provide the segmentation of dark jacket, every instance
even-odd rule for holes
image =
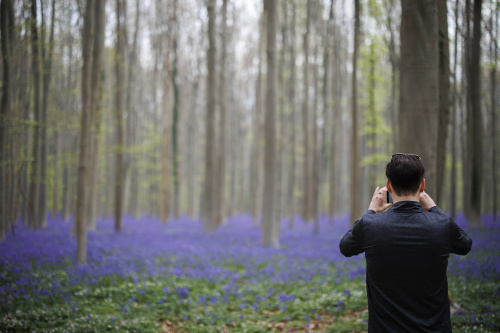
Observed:
[[[368,210],[343,237],[340,243],[340,252],[348,257],[364,252],[367,266],[366,275],[366,283],[369,313],[369,332],[451,332],[450,312],[448,296],[448,286],[446,272],[450,253],[465,255],[471,250],[472,241],[464,231],[449,217],[436,206],[425,212],[418,202],[404,201],[395,203],[389,210],[377,214],[372,210]]]

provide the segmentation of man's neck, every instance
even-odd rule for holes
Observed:
[[[407,195],[399,196],[394,193],[391,194],[393,199],[393,203],[396,203],[402,201],[412,201],[419,202],[420,196],[420,192],[416,192],[418,193],[414,195]]]

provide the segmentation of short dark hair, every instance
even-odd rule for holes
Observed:
[[[424,177],[425,171],[424,167],[419,156],[412,154],[394,154],[392,157],[390,162],[386,165],[386,177],[391,183],[392,188],[397,195],[411,195],[416,194]]]

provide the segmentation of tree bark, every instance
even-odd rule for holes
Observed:
[[[481,39],[481,23],[482,17],[481,12],[482,4],[482,0],[474,0],[473,36],[471,46],[471,54],[470,61],[468,65],[469,76],[468,89],[468,94],[470,102],[467,117],[467,163],[469,163],[470,192],[466,192],[467,200],[470,203],[466,210],[466,215],[470,225],[476,227],[481,226],[482,183],[483,150],[482,148],[483,136],[481,105],[480,53],[481,49],[480,43]]]
[[[41,163],[40,176],[41,180],[40,185],[40,195],[39,207],[40,223],[42,227],[47,227],[47,165],[48,143],[48,139],[47,130],[48,126],[47,117],[48,99],[52,73],[52,64],[54,44],[55,3],[55,0],[52,1],[51,16],[51,22],[48,49],[44,42],[42,42],[43,56],[42,55],[43,67],[43,84],[42,107],[41,136]],[[42,24],[42,35],[45,36],[45,24]],[[42,8],[42,21],[44,21],[43,8],[43,2],[41,2]],[[41,38],[44,41],[45,37]]]
[[[443,200],[443,195],[446,152],[446,143],[448,135],[448,129],[450,114],[450,103],[449,99],[450,91],[449,47],[447,13],[448,15],[446,0],[437,0],[438,16],[438,41],[439,63],[439,118],[437,142],[436,181],[436,201],[439,205]]]
[[[227,134],[226,117],[226,106],[227,102],[226,93],[226,76],[227,66],[226,62],[227,54],[227,12],[228,0],[223,0],[222,8],[221,47],[220,65],[219,70],[220,72],[219,83],[219,126],[217,156],[217,168],[216,172],[217,184],[217,194],[215,223],[219,225],[223,224],[225,217],[225,172],[226,168],[225,161],[226,138]]]
[[[122,225],[125,175],[125,164],[124,159],[125,141],[123,117],[123,82],[124,40],[124,30],[122,26],[123,6],[121,0],[116,0],[116,30],[115,61],[115,114],[117,142],[115,165],[114,222],[114,230],[120,233]]]
[[[8,188],[7,184],[8,180],[7,174],[8,162],[8,147],[7,143],[9,139],[8,132],[11,115],[13,113],[14,93],[14,78],[13,63],[15,60],[14,55],[15,45],[15,25],[13,11],[13,1],[9,0],[2,0],[0,7],[0,21],[2,61],[3,65],[2,91],[2,95],[0,115],[0,243],[5,239],[10,219],[10,214],[8,202]]]
[[[498,195],[497,184],[498,177],[497,176],[497,144],[498,144],[496,132],[497,128],[496,107],[497,109],[497,70],[498,48],[496,43],[492,43],[491,47],[493,48],[492,57],[494,60],[494,64],[490,71],[491,117],[491,137],[492,167],[491,171],[492,173],[492,182],[493,186],[492,191],[492,207],[493,217],[495,221],[498,219],[498,204],[497,199]],[[492,15],[492,28],[491,39],[498,38],[498,10],[495,10],[494,14],[495,22],[493,25],[493,12]]]
[[[311,180],[312,170],[312,158],[309,139],[310,138],[309,129],[309,53],[309,41],[311,14],[311,1],[307,1],[306,30],[303,36],[303,41],[304,63],[303,67],[304,87],[304,97],[302,107],[302,121],[303,129],[302,127],[304,142],[304,160],[303,183],[302,196],[303,194],[303,206],[302,215],[305,220],[308,221],[313,217],[310,214],[310,202],[312,199],[310,191],[312,179]]]
[[[215,154],[215,136],[216,82],[216,42],[215,38],[216,4],[215,0],[207,0],[208,24],[208,31],[209,47],[207,51],[207,105],[206,126],[205,161],[205,175],[204,198],[204,207],[203,211],[204,229],[212,232],[216,227],[215,213],[216,207],[216,203]]]
[[[41,152],[42,148],[41,143],[41,125],[42,121],[41,98],[41,80],[40,57],[40,53],[37,22],[37,0],[31,0],[31,18],[30,22],[32,54],[34,101],[34,116],[35,120],[33,140],[33,159],[31,168],[32,172],[30,182],[28,223],[31,228],[38,228],[40,224],[39,208],[40,194]]]
[[[457,193],[457,167],[456,163],[457,159],[457,144],[456,140],[457,126],[457,113],[458,115],[457,106],[457,75],[456,76],[457,68],[458,44],[458,31],[459,33],[458,26],[459,0],[457,0],[455,7],[455,31],[454,52],[453,83],[452,106],[452,111],[451,115],[452,119],[452,131],[451,146],[452,164],[450,184],[450,206],[451,216],[454,220],[456,217],[457,209],[456,205]]]
[[[75,220],[77,235],[77,263],[86,266],[87,244],[87,223],[86,219],[87,199],[87,189],[86,189],[88,173],[88,166],[89,151],[91,139],[91,127],[93,119],[91,104],[91,90],[92,45],[93,9],[95,4],[94,0],[87,0],[84,19],[82,57],[83,61],[82,72],[82,83],[81,87],[82,105],[80,135],[79,160],[77,183],[77,200]]]
[[[295,28],[296,24],[296,9],[295,0],[291,0],[292,13],[290,39],[290,51],[289,49],[290,57],[290,80],[288,84],[288,96],[290,112],[290,124],[291,128],[290,135],[290,150],[291,154],[290,159],[289,185],[288,198],[290,214],[289,219],[289,229],[293,229],[294,225],[296,210],[295,186],[296,180],[295,174],[296,164],[296,119],[297,113],[295,99],[296,65],[295,66],[296,58],[295,52],[296,34]]]
[[[350,219],[352,224],[361,212],[361,173],[359,163],[359,146],[358,123],[357,86],[357,68],[360,39],[360,0],[355,0],[355,16],[354,39],[353,65],[352,76],[352,84],[351,117],[352,121],[351,140],[352,144],[351,157],[351,168],[352,176],[350,204]]]
[[[436,0],[416,1],[402,0],[401,42],[400,103],[400,152],[418,154],[421,158],[426,170],[426,191],[431,197],[436,198],[436,181],[437,141],[439,116],[439,94],[438,75],[439,71],[438,52],[438,14]]]
[[[265,139],[265,154],[264,158],[265,174],[265,183],[263,196],[264,202],[262,215],[263,219],[262,226],[262,241],[264,246],[276,248],[279,247],[279,230],[274,223],[278,223],[274,218],[275,176],[275,109],[276,105],[275,98],[275,92],[276,70],[275,65],[276,59],[276,0],[264,0],[264,6],[266,7],[267,17],[267,74],[266,97]]]

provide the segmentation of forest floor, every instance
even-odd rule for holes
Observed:
[[[325,218],[321,219],[319,235],[314,235],[312,225],[297,221],[293,230],[289,230],[287,221],[282,222],[281,245],[280,249],[267,249],[260,246],[261,234],[248,215],[228,219],[226,224],[210,235],[203,233],[201,222],[183,218],[170,221],[164,226],[158,220],[147,218],[138,219],[126,218],[121,234],[114,233],[112,220],[98,221],[98,229],[88,233],[88,266],[75,265],[76,241],[71,235],[71,224],[58,217],[49,219],[49,228],[33,231],[19,224],[15,236],[10,235],[0,246],[0,332],[105,332],[109,331],[132,332],[366,332],[368,316],[364,279],[365,263],[363,255],[345,259],[338,250],[338,242],[350,223],[345,217],[336,219],[331,226]],[[474,242],[472,251],[465,257],[450,255],[448,271],[451,298],[463,308],[451,317],[454,332],[500,332],[500,228],[490,221],[488,228],[468,230]],[[456,222],[466,228],[463,219]]]

